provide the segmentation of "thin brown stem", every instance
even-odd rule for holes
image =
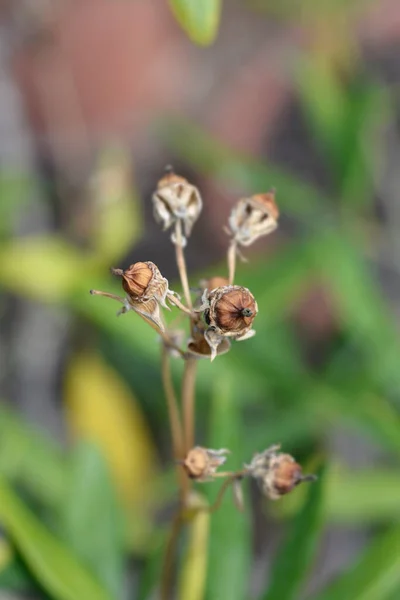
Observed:
[[[181,221],[178,219],[175,226],[175,240],[176,260],[184,294],[187,305],[190,310],[192,309],[192,303],[188,279],[185,259],[183,249],[183,238]]]
[[[183,434],[177,399],[174,388],[171,374],[170,363],[170,357],[167,349],[163,344],[161,359],[162,380],[165,394],[167,401],[168,414],[169,418],[174,455],[175,459],[180,459],[183,455]]]
[[[91,289],[90,292],[91,295],[97,295],[106,297],[117,301],[123,304],[125,304],[125,299],[121,297],[111,293],[105,292],[99,290]]]
[[[160,600],[172,600],[174,577],[174,566],[179,538],[183,523],[182,509],[180,507],[173,520],[166,548],[162,571],[160,595]]]
[[[221,487],[219,491],[216,499],[213,503],[208,510],[211,514],[212,513],[218,510],[220,506],[226,491],[229,487],[235,480],[243,478],[247,473],[246,469],[245,470],[230,474],[229,478],[225,480]]]
[[[183,418],[183,425],[185,445],[185,452],[187,453],[194,445],[194,430],[195,396],[195,387],[197,367],[197,359],[190,357],[188,357],[185,362],[182,385],[182,396]]]
[[[237,245],[235,241],[233,240],[230,244],[228,249],[227,256],[229,279],[229,285],[233,285],[234,281],[236,266],[237,249]]]
[[[179,299],[174,295],[169,293],[168,297],[169,301],[179,308],[182,311],[186,314],[191,317],[193,317],[193,314],[191,310],[181,303]]]

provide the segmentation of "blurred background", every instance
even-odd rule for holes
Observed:
[[[154,261],[175,289],[179,288],[172,244],[152,219],[151,194],[167,163],[200,188],[205,206],[186,251],[192,286],[206,275],[224,275],[227,237],[222,228],[236,199],[275,187],[281,214],[279,231],[245,253],[250,262],[239,265],[237,282],[251,289],[258,301],[257,336],[211,363],[200,360],[197,388],[197,442],[208,447],[230,447],[230,468],[238,468],[256,452],[278,442],[310,471],[326,463],[318,485],[300,488],[278,503],[264,501],[252,486],[246,488],[246,512],[237,514],[228,496],[208,525],[196,524],[186,541],[201,555],[188,562],[184,544],[181,555],[186,572],[200,572],[197,586],[176,585],[180,600],[304,600],[394,600],[400,597],[400,445],[399,392],[400,240],[399,161],[400,4],[394,0],[225,0],[219,22],[219,1],[188,2],[156,0],[1,0],[0,17],[0,599],[96,600],[156,598],[162,553],[176,497],[167,415],[160,377],[159,344],[153,331],[132,314],[116,320],[114,302],[88,295],[90,287],[119,292],[108,270],[144,260]],[[174,360],[174,380],[179,385],[182,367]],[[215,498],[216,483],[201,491]]]

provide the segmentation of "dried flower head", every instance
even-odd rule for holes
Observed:
[[[189,183],[186,179],[170,171],[158,181],[157,189],[152,196],[154,215],[156,221],[162,224],[164,230],[168,229],[173,223],[181,222],[183,226],[184,234],[187,238],[190,235],[192,228],[200,213],[202,208],[202,200],[199,192],[197,188]],[[180,242],[173,237],[174,244]]]
[[[225,449],[216,450],[208,449],[198,446],[196,446],[189,451],[182,463],[188,475],[191,479],[195,479],[200,482],[211,481],[217,475],[216,472],[217,468],[225,463],[227,454],[229,454],[229,450]]]
[[[258,311],[258,307],[254,297],[248,289],[241,286],[232,285],[215,288],[207,295],[208,307],[205,311],[204,316],[207,325],[215,330],[219,335],[241,338],[251,330],[253,323]]]
[[[272,190],[265,194],[257,194],[247,198],[240,199],[234,207],[229,218],[229,231],[236,243],[243,246],[249,246],[260,237],[269,234],[277,228],[279,213],[275,200],[275,192]]]
[[[280,445],[274,445],[263,452],[255,455],[250,464],[245,466],[249,474],[256,479],[263,493],[269,498],[273,500],[277,500],[294,489],[298,485],[302,482],[315,480],[315,475],[303,475],[301,466],[289,454],[279,453]]]
[[[112,269],[112,274],[122,277],[122,285],[130,300],[134,302],[144,302],[153,298],[157,300],[161,305],[166,306],[165,300],[169,292],[167,279],[162,276],[157,266],[150,260],[145,262],[139,262],[132,264],[127,270],[117,269]]]

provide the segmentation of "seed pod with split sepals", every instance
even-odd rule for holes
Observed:
[[[229,218],[229,233],[232,235],[233,241],[242,246],[249,246],[259,238],[270,233],[276,229],[278,225],[279,211],[275,201],[275,192],[272,190],[265,194],[257,194],[247,198],[240,199],[234,207]]]
[[[248,289],[241,286],[231,285],[216,288],[209,293],[204,295],[204,299],[207,306],[204,313],[204,318],[208,326],[220,335],[242,339],[249,333],[252,328],[253,323],[258,311],[258,307],[254,297]]]
[[[303,475],[301,466],[297,463],[293,457],[288,454],[279,452],[280,446],[276,445],[269,448],[263,452],[255,455],[250,464],[245,466],[249,474],[256,479],[263,493],[271,500],[276,500],[293,490],[296,486],[305,481],[313,481],[316,479],[314,475]]]
[[[214,477],[219,476],[216,472],[217,468],[225,463],[226,459],[226,455],[230,453],[230,450],[224,449],[214,450],[196,446],[189,451],[186,457],[182,462],[182,464],[190,478],[200,482],[212,481]]]
[[[145,262],[139,262],[132,264],[127,270],[117,269],[112,269],[112,274],[122,277],[122,285],[128,296],[130,301],[136,303],[141,302],[145,302],[153,298],[162,305],[166,306],[165,300],[169,292],[167,279],[163,277],[155,264],[149,260]]]
[[[169,172],[158,181],[157,189],[152,196],[154,215],[156,221],[162,224],[165,231],[172,225],[180,221],[183,226],[184,236],[188,237],[190,235],[192,228],[200,213],[202,208],[202,200],[199,192],[197,188],[189,183],[186,179],[171,172]],[[174,243],[185,243],[185,239],[182,235],[182,240],[178,240],[172,237]]]

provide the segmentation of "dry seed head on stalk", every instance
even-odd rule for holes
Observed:
[[[206,289],[210,292],[216,288],[218,287],[222,287],[226,286],[230,283],[229,282],[228,278],[220,276],[214,276],[207,279],[202,279],[200,282],[200,286],[202,290]]]
[[[263,452],[255,455],[249,465],[245,465],[248,473],[255,478],[264,494],[271,500],[276,500],[293,490],[296,486],[305,481],[313,481],[317,478],[313,475],[303,475],[301,466],[295,460],[291,455],[279,452],[280,446],[275,444]]]
[[[240,338],[250,331],[258,311],[258,307],[254,297],[248,289],[241,286],[232,285],[215,288],[206,296],[208,304],[204,314],[205,320],[208,326],[212,328],[221,335],[231,337]]]
[[[226,455],[230,453],[229,450],[225,449],[214,450],[196,446],[189,451],[182,463],[189,477],[197,481],[202,482],[212,481],[216,474],[217,468],[225,463],[226,459]]]
[[[153,298],[163,306],[166,307],[166,297],[169,292],[167,279],[162,276],[157,266],[150,260],[145,262],[139,262],[132,264],[127,270],[117,269],[111,269],[112,273],[122,278],[122,285],[128,296],[134,303],[143,302]]]
[[[257,194],[247,198],[243,198],[238,201],[234,207],[229,218],[229,231],[232,236],[234,242],[243,246],[249,246],[259,238],[270,233],[276,229],[278,225],[279,211],[275,201],[275,190],[269,192],[264,194]]]
[[[199,192],[197,188],[191,184],[184,178],[170,171],[158,181],[157,189],[152,196],[154,216],[157,222],[162,223],[164,231],[180,220],[182,224],[185,237],[189,237],[193,226],[199,215],[202,209],[202,200]],[[180,243],[175,238],[173,233],[172,239],[174,243]],[[187,240],[183,238],[183,246]]]

